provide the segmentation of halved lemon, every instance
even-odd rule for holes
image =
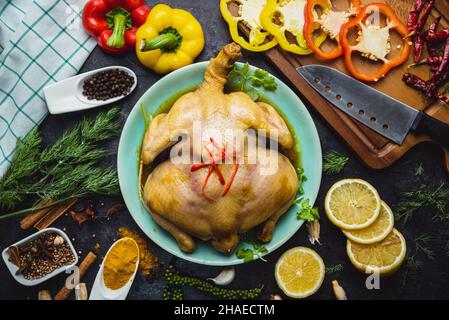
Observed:
[[[355,242],[363,244],[370,244],[375,243],[381,241],[386,238],[393,228],[394,224],[394,216],[392,211],[390,207],[383,201],[381,201],[381,208],[380,213],[377,219],[371,225],[366,228],[358,230],[342,230],[346,237]]]
[[[325,273],[325,266],[322,259],[314,250],[304,247],[296,247],[285,252],[279,259],[275,267],[275,277],[278,285],[283,292],[288,296],[294,298],[305,298],[315,293],[321,286],[323,282]]]
[[[332,186],[328,192],[325,199],[325,210],[327,215],[331,222],[342,229],[351,230],[356,230],[365,228],[372,224],[377,218],[380,212],[381,200],[377,191],[372,185],[365,181],[360,179],[345,179],[339,181]]]
[[[394,227],[391,233],[383,240],[377,243],[371,244],[359,244],[347,239],[347,254],[353,265],[362,272],[378,272],[382,275],[388,275],[394,273],[402,264],[406,255],[406,242],[402,234],[397,230]]]

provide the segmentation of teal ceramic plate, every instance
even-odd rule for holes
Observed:
[[[121,137],[118,150],[118,172],[121,190],[126,204],[133,218],[146,235],[161,247],[172,254],[184,259],[200,264],[220,266],[240,264],[244,261],[236,257],[235,253],[228,255],[217,252],[209,243],[198,240],[196,250],[192,253],[188,254],[181,251],[173,237],[158,226],[153,220],[148,212],[142,206],[139,200],[138,187],[138,167],[140,146],[145,130],[144,121],[141,107],[142,103],[148,115],[157,113],[160,107],[175,96],[190,90],[203,82],[203,74],[209,62],[202,62],[185,67],[166,76],[149,88],[133,108],[125,124]],[[316,128],[310,115],[302,102],[290,88],[277,78],[278,88],[275,93],[268,92],[263,96],[275,105],[287,120],[296,137],[297,147],[300,151],[302,167],[308,179],[303,185],[305,196],[314,204],[320,186],[322,167],[322,158],[320,142]],[[292,206],[289,210],[280,220],[275,229],[272,241],[266,244],[267,254],[278,248],[294,235],[304,222],[296,219],[297,206]]]

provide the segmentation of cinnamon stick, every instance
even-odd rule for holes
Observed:
[[[52,208],[51,209],[51,210],[38,221],[34,224],[34,227],[39,230],[40,230],[44,229],[48,227],[60,217],[78,201],[78,199],[76,198],[71,198],[65,202]]]
[[[37,222],[45,216],[52,208],[53,207],[49,207],[43,209],[31,212],[20,221],[20,227],[24,230],[26,230],[30,228]],[[38,207],[41,207],[49,205],[54,201],[51,199],[44,199],[38,203]]]
[[[89,268],[90,268],[97,258],[97,257],[93,252],[89,252],[79,266],[79,275],[80,281],[87,272]],[[58,292],[54,298],[54,300],[64,300],[68,299],[69,296],[73,289],[70,289],[65,286]]]

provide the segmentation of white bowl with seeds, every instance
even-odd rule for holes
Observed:
[[[56,228],[48,228],[39,231],[17,242],[3,250],[2,255],[4,261],[9,271],[16,281],[25,286],[35,286],[75,266],[78,262],[78,256],[67,234],[61,230]]]

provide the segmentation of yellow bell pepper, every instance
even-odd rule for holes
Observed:
[[[307,55],[312,53],[312,51],[307,44],[303,34],[303,30],[305,22],[304,12],[306,3],[306,0],[268,0],[260,16],[260,18],[263,28],[273,35],[284,50],[301,55]],[[318,47],[326,38],[326,34],[322,32],[316,37],[315,42]],[[296,43],[293,43],[287,39],[286,30],[296,38]],[[274,23],[278,21],[280,22],[280,24]]]
[[[259,15],[263,8],[267,0],[220,0],[220,10],[223,17],[229,26],[229,29],[232,39],[242,47],[248,50],[257,52],[269,50],[270,49],[277,45],[277,41],[267,31],[263,30],[262,26],[260,22]],[[243,23],[251,30],[247,39],[239,34],[238,26],[239,22]],[[229,4],[236,1],[239,5],[239,16],[234,16],[229,9]]]
[[[200,54],[204,47],[204,34],[200,24],[193,15],[186,11],[181,9],[175,9],[163,4],[157,4],[151,11],[147,18],[146,22],[136,31],[136,53],[139,60],[142,64],[160,74],[165,74],[185,66],[193,63],[194,59]]]

